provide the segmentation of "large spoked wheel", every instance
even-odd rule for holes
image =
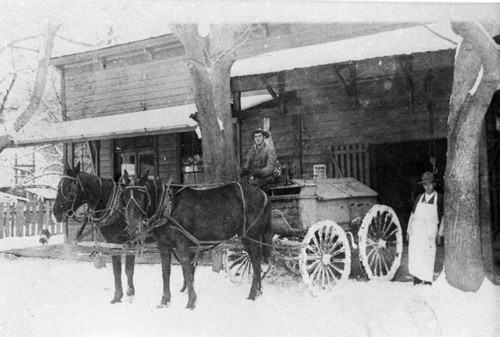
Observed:
[[[226,273],[229,277],[232,282],[236,283],[251,282],[253,275],[253,269],[250,258],[248,254],[244,249],[240,248],[230,248],[225,251],[223,256],[224,266]],[[261,276],[264,277],[267,273],[269,271],[270,265],[265,264],[261,264]]]
[[[401,261],[403,246],[402,230],[397,216],[392,208],[384,205],[374,205],[364,218],[358,234],[359,238],[359,256],[361,267],[363,271],[368,279],[392,280],[400,265]]]
[[[345,232],[335,221],[325,220],[312,225],[305,236],[301,250],[301,263],[300,268],[303,279],[306,285],[313,290],[324,289],[329,289],[336,284],[349,278],[351,267],[351,252]]]

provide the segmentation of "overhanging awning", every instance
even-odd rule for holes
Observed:
[[[74,120],[70,121],[33,126],[28,124],[13,137],[14,146],[27,146],[51,143],[81,142],[92,140],[99,140],[148,135],[174,133],[194,131],[198,124],[188,116],[198,111],[194,103],[186,105],[150,110]],[[255,95],[241,98],[242,111],[246,109],[272,99],[271,95]]]
[[[415,53],[451,49],[455,48],[461,37],[454,33],[449,22],[444,22],[390,31],[349,39],[308,46],[286,49],[263,54],[245,59],[237,60],[231,68],[231,77],[235,77],[269,73],[302,68],[360,60],[396,55],[407,55]]]

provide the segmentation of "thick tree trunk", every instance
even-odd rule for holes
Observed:
[[[211,26],[210,35],[206,37],[200,37],[197,25],[192,24],[188,25],[177,25],[172,27],[174,32],[184,45],[188,56],[187,65],[191,74],[191,82],[198,113],[198,123],[201,129],[203,157],[206,183],[215,183],[233,181],[238,178],[237,165],[236,161],[231,108],[230,69],[235,60],[234,49],[238,30],[227,26]]]
[[[448,142],[447,165],[445,177],[445,212],[443,222],[445,229],[445,240],[446,244],[445,263],[446,278],[452,286],[465,291],[477,291],[484,280],[484,272],[481,256],[481,237],[480,218],[479,149],[481,133],[484,118],[494,92],[498,86],[500,73],[498,50],[493,40],[474,23],[454,23],[452,26],[455,32],[463,37],[456,59],[448,132]]]
[[[486,123],[484,120],[480,140],[479,148],[480,152],[479,164],[480,176],[480,216],[481,238],[482,259],[485,272],[491,277],[493,276],[493,257],[492,236],[491,225],[492,227],[490,194],[488,168],[487,145]]]

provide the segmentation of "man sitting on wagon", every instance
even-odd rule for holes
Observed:
[[[274,147],[266,143],[265,139],[269,138],[269,133],[260,128],[252,132],[254,144],[247,154],[245,162],[240,173],[242,177],[249,176],[250,183],[261,188],[261,189],[267,193],[269,188],[269,184],[272,184],[274,181],[277,162],[276,153]]]

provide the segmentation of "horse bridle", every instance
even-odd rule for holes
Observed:
[[[133,202],[145,217],[147,218],[147,212],[152,203],[150,194],[148,191],[146,186],[140,186],[130,185],[132,186],[127,186],[125,187],[125,191],[131,191],[129,200],[125,206],[125,213],[127,213],[127,211],[131,202]],[[131,192],[136,191],[142,193],[146,196],[146,209],[143,209],[139,203],[135,198],[133,193]]]
[[[78,178],[67,175],[63,175],[61,179],[58,189],[62,197],[66,203],[70,203],[71,201],[71,208],[69,208],[66,212],[66,216],[70,218],[75,217],[75,212],[74,208],[77,198],[78,195],[77,190],[79,184],[82,189],[83,192],[83,187],[81,182]],[[70,194],[73,194],[73,198],[72,200],[70,195],[69,197],[64,194],[63,183],[64,185],[64,180],[70,180],[72,181],[71,185]]]
[[[82,182],[78,175],[74,177],[67,175],[63,175],[59,184],[59,188],[61,195],[66,202],[71,202],[71,207],[66,212],[66,216],[70,218],[76,218],[75,204],[78,196],[77,190],[78,186],[79,186],[84,194],[88,197],[89,193],[86,191]],[[73,199],[71,197],[67,197],[64,193],[62,186],[65,179],[71,180],[72,184],[70,192],[74,194]],[[96,212],[95,209],[101,197],[102,191],[102,181],[100,177],[99,179],[100,187],[98,197],[96,198],[95,205],[91,208],[93,214]],[[106,212],[105,215],[95,220],[98,221],[102,220],[106,216]],[[113,192],[113,196],[115,197],[115,192]],[[107,211],[107,208],[102,211]],[[116,189],[116,184],[114,188]]]

